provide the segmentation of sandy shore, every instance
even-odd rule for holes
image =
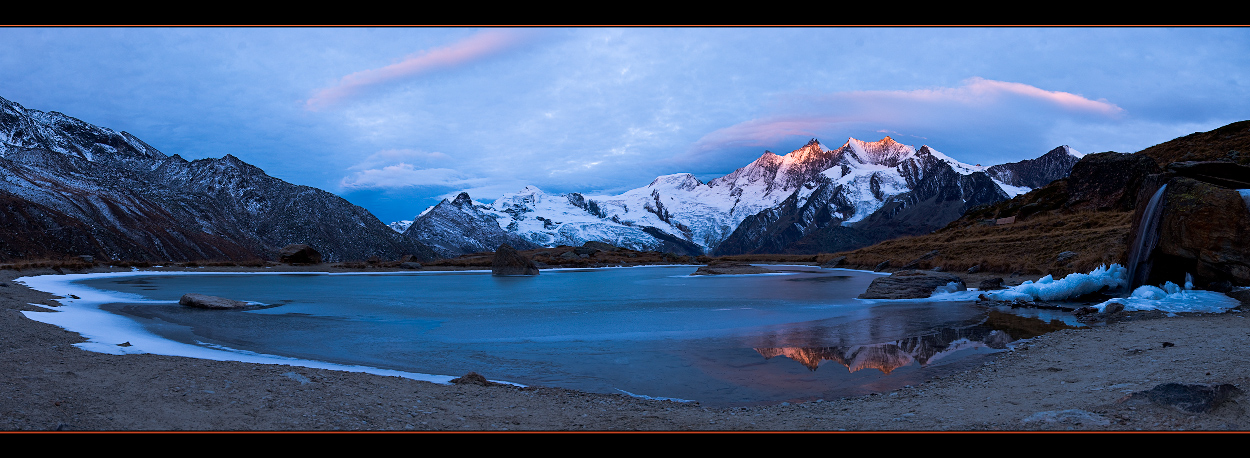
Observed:
[[[1250,385],[1250,319],[1241,312],[1113,323],[1106,326],[1050,333],[997,356],[976,369],[888,393],[855,398],[743,408],[712,409],[698,405],[537,387],[442,385],[393,377],[286,366],[212,361],[144,354],[116,356],[84,351],[72,345],[85,340],[78,334],[28,319],[20,312],[57,313],[28,303],[57,305],[54,297],[13,282],[16,277],[57,273],[51,270],[0,271],[0,430],[630,430],[825,430],[1250,430],[1249,398],[1239,394],[1207,413],[1192,413],[1126,395],[1165,383]]]

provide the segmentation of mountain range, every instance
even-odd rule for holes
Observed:
[[[898,236],[929,233],[960,217],[968,208],[1004,200],[1066,176],[1082,154],[1064,145],[1031,160],[990,166],[964,164],[925,145],[916,149],[887,137],[874,143],[852,139],[832,150],[815,139],[782,157],[767,150],[761,157],[729,174],[704,183],[689,174],[661,175],[646,186],[617,195],[548,194],[531,185],[487,204],[475,202],[464,192],[452,200],[445,200],[407,222],[391,223],[392,228],[433,247],[444,257],[484,250],[499,242],[528,247],[584,244],[588,241],[599,241],[630,249],[668,251],[680,254],[813,253],[853,249]],[[440,243],[451,235],[455,243]]]
[[[105,259],[163,261],[276,259],[278,250],[291,243],[314,245],[327,261],[413,258],[425,260],[493,250],[503,243],[521,249],[600,242],[637,250],[653,250],[686,255],[833,252],[866,246],[887,238],[932,232],[978,205],[1005,200],[1065,176],[1082,155],[1064,145],[1032,160],[987,166],[964,164],[925,145],[917,149],[887,137],[874,143],[851,139],[833,150],[815,139],[784,156],[769,152],[729,174],[704,183],[689,173],[660,176],[645,186],[616,195],[549,194],[531,185],[486,204],[461,193],[424,211],[410,222],[382,223],[368,211],[330,193],[277,179],[233,156],[190,161],[165,154],[131,134],[89,124],[60,113],[28,109],[0,97],[0,223],[7,236],[0,240],[0,259],[30,259],[86,254]]]

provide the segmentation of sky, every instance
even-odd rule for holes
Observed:
[[[852,137],[873,142],[887,136],[910,146],[926,145],[964,162],[988,165],[1033,158],[1063,144],[1082,152],[1132,152],[1184,135],[1250,118],[1250,29],[1232,28],[10,28],[0,29],[0,96],[31,109],[60,112],[103,127],[129,132],[167,154],[194,160],[231,154],[280,179],[333,192],[373,212],[383,223],[407,219],[461,190],[486,203],[530,184],[550,193],[614,194],[646,185],[659,175],[690,172],[705,182],[746,165],[768,150],[782,155],[815,138],[834,149]]]

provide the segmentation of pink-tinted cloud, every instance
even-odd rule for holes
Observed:
[[[522,44],[529,33],[523,30],[503,29],[489,29],[464,39],[449,46],[422,51],[409,56],[402,61],[385,67],[360,71],[344,76],[337,85],[319,90],[316,95],[305,102],[305,109],[316,111],[338,104],[359,94],[366,88],[401,80],[436,71],[455,68],[495,55]]]
[[[983,79],[978,76],[965,81],[965,86],[958,88],[945,88],[934,90],[902,91],[892,91],[906,98],[911,97],[921,100],[943,101],[948,100],[970,104],[995,101],[1005,95],[1012,94],[1047,102],[1068,110],[1114,116],[1121,115],[1123,109],[1102,99],[1095,101],[1076,94],[1058,91],[1047,91],[1027,84]]]
[[[950,130],[969,125],[1018,121],[1022,124],[1032,124],[1065,117],[1092,116],[1109,120],[1119,118],[1125,110],[1104,100],[1092,100],[1076,94],[1044,90],[1027,84],[971,78],[961,87],[900,91],[857,91],[805,97],[785,103],[787,114],[757,118],[711,132],[697,142],[695,151],[707,151],[740,146],[774,146],[784,138],[798,136],[818,137],[851,125],[876,131],[885,130],[921,133],[936,130]]]

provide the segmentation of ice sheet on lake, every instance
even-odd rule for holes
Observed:
[[[64,305],[51,312],[23,311],[24,316],[32,320],[54,325],[82,335],[88,341],[74,345],[85,350],[116,355],[146,353],[224,361],[235,361],[266,364],[277,364],[393,376],[436,383],[447,384],[454,376],[413,373],[355,365],[346,365],[257,353],[217,346],[200,346],[167,340],[148,331],[137,322],[102,309],[100,305],[110,303],[169,303],[169,301],[151,301],[136,295],[95,289],[75,282],[90,278],[165,275],[231,275],[226,272],[160,272],[135,270],[130,272],[54,275],[18,278],[14,280],[31,288],[64,297],[57,300]],[[284,274],[276,272],[261,272],[260,274]]]

